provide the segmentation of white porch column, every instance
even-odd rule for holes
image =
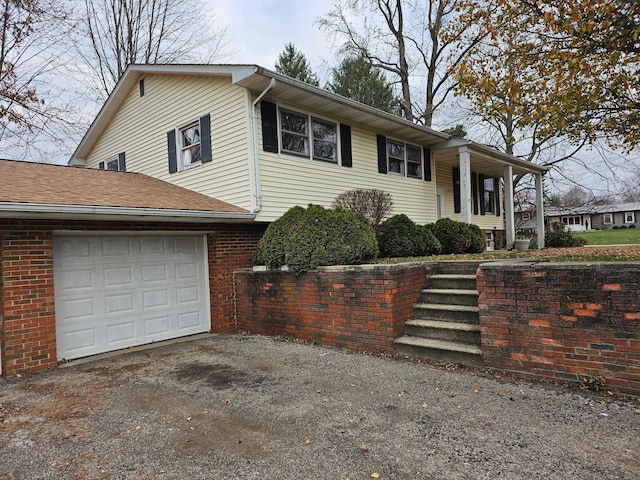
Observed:
[[[513,167],[510,165],[506,165],[503,173],[504,181],[504,199],[505,221],[505,227],[506,243],[507,249],[512,249],[515,239],[515,228],[514,205],[513,176]]]
[[[536,205],[537,236],[538,244],[538,248],[545,248],[545,236],[544,213],[543,183],[542,174],[535,174]]]
[[[471,168],[470,153],[466,147],[459,147],[460,188],[461,218],[461,222],[471,224],[472,222],[472,199],[471,176]]]

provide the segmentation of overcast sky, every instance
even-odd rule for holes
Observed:
[[[332,0],[207,0],[217,24],[227,28],[227,36],[229,43],[227,50],[235,52],[227,61],[231,63],[243,63],[256,64],[272,70],[278,56],[282,51],[286,43],[292,43],[307,56],[312,68],[321,78],[325,79],[326,61],[331,61],[331,48],[324,34],[315,23],[318,17],[330,12]]]

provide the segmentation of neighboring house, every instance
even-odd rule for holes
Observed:
[[[565,209],[555,209],[549,208],[546,212],[546,224],[551,225],[559,223],[566,225],[570,230],[575,231],[604,230],[616,227],[630,227],[628,226],[640,227],[640,203],[634,203],[615,204],[605,205],[594,205]]]
[[[250,266],[251,253],[265,226],[254,223],[255,215],[241,208],[145,175],[0,160],[0,177],[3,183],[0,193],[0,373],[7,375],[53,366],[61,361],[141,344],[209,331],[226,332],[235,329],[232,273],[238,269]]]
[[[444,217],[478,225],[490,241],[497,232],[511,245],[515,237],[512,179],[516,175],[533,174],[536,179],[539,220],[542,224],[542,177],[544,168],[502,153],[493,148],[450,136],[254,65],[133,65],[127,69],[68,163],[94,169],[123,170],[142,173],[224,201],[255,213],[256,222],[272,222],[292,206],[312,203],[329,206],[338,194],[357,188],[375,188],[391,193],[394,203],[394,213],[404,213],[420,224],[427,224]],[[537,245],[544,246],[543,236]]]

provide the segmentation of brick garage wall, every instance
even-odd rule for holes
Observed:
[[[8,375],[51,367],[57,364],[56,347],[55,312],[52,253],[53,232],[57,230],[102,231],[189,232],[207,232],[210,280],[212,332],[231,332],[235,327],[233,292],[233,271],[251,266],[251,255],[265,227],[258,225],[222,225],[115,222],[79,222],[65,221],[55,222],[0,219],[0,351],[3,374]]]
[[[426,283],[430,269],[423,264],[406,264],[335,267],[321,267],[314,271],[298,276],[283,271],[268,271],[262,272],[244,271],[236,272],[237,322],[238,329],[265,335],[293,336],[332,346],[364,351],[392,351],[394,339],[404,334],[404,321],[413,317],[413,305],[419,300],[422,288]]]
[[[497,263],[483,265],[479,271],[478,282],[483,359],[484,364],[517,376],[562,382],[577,383],[605,377],[608,390],[640,395],[640,263],[567,264],[539,263],[513,264]]]

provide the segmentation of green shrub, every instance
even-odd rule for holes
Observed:
[[[442,249],[441,245],[437,238],[432,233],[428,226],[424,225],[417,225],[419,238],[418,249],[416,254],[420,256],[424,256],[437,255],[441,253]]]
[[[440,246],[437,240],[426,227],[419,226],[403,213],[392,217],[384,221],[379,227],[377,231],[378,243],[381,257],[400,257],[423,256],[437,254],[440,250]]]
[[[428,226],[431,231],[441,244],[443,254],[480,253],[484,251],[485,245],[485,241],[480,228],[476,225],[459,222],[447,218],[443,218]]]
[[[310,204],[306,210],[301,207],[293,207],[282,217],[270,225],[259,243],[255,259],[271,268],[275,268],[286,265],[297,275],[322,265],[357,264],[372,260],[377,256],[378,248],[374,232],[369,220],[362,215],[339,208],[333,210]]]
[[[259,242],[253,256],[254,262],[261,265],[265,265],[271,268],[279,268],[286,264],[286,253],[291,237],[291,232],[297,227],[305,213],[305,208],[298,206],[291,208],[282,216],[270,224],[266,231]]]
[[[545,232],[545,247],[555,248],[578,247],[586,244],[586,240],[580,237],[576,237],[564,224],[554,224],[551,229]]]
[[[630,229],[632,229],[636,228],[636,225],[635,224],[631,224],[627,227]]]

